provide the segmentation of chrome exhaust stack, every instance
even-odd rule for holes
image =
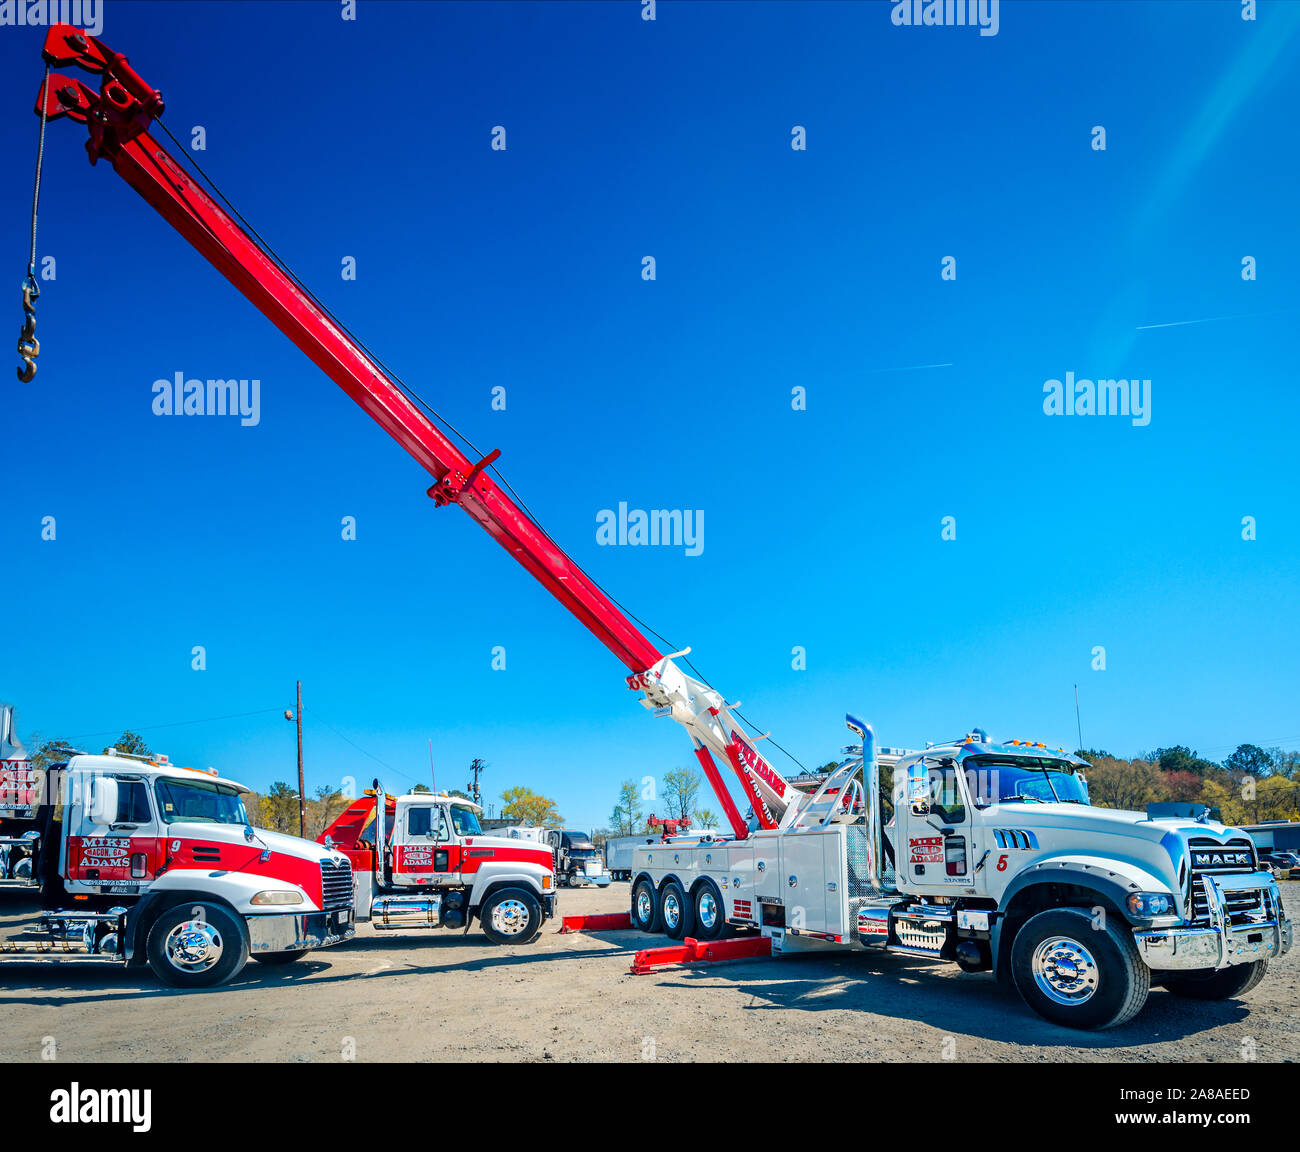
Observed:
[[[373,856],[373,891],[378,892],[384,888],[383,861],[387,843],[386,820],[386,795],[379,779],[375,778],[372,782],[372,787],[375,794],[376,811],[375,820],[375,846]]]
[[[862,739],[862,758],[863,786],[869,850],[868,857],[868,883],[875,889],[881,889],[882,830],[879,796],[879,767],[876,753],[874,732],[870,725],[850,714],[846,714],[846,726]]]

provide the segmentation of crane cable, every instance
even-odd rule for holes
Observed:
[[[271,258],[277,266],[314,305],[368,357],[410,399],[426,412],[431,419],[454,435],[469,451],[472,457],[482,459],[485,454],[428,403],[336,316],[312,291],[238,210],[204,169],[187,151],[158,116],[155,121],[230,213]],[[563,554],[564,550],[554,539],[496,466],[488,465],[489,469],[533,523],[539,532]],[[667,646],[669,652],[681,650],[631,612],[588,574],[584,572],[593,585],[630,620]],[[803,770],[808,770],[794,755],[768,736],[769,742]],[[701,671],[688,659],[683,657],[683,662],[707,687],[714,688]],[[755,733],[760,728],[738,711],[733,709],[737,717]]]
[[[24,365],[16,370],[17,379],[25,383],[30,382],[36,374],[36,358],[39,354],[40,345],[35,335],[35,315],[34,306],[41,293],[36,276],[36,252],[38,211],[43,165],[47,118],[47,98],[51,65],[47,63],[41,91],[41,110],[37,157],[35,167],[30,236],[29,262],[22,290],[22,305],[26,316],[17,344],[17,351]]]

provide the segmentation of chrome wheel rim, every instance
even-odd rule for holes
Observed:
[[[1067,937],[1056,936],[1042,941],[1033,952],[1032,969],[1036,985],[1050,999],[1065,1006],[1077,1006],[1091,999],[1099,987],[1099,967],[1091,952],[1079,942]]]
[[[681,919],[681,905],[675,892],[669,892],[664,899],[664,919],[667,926],[671,929],[676,929]]]
[[[210,970],[220,959],[223,952],[222,935],[214,925],[203,921],[193,920],[176,925],[170,930],[164,942],[164,951],[169,963],[177,970],[188,973],[198,973]]]
[[[715,926],[718,916],[718,910],[717,903],[711,891],[706,891],[701,894],[698,904],[698,916],[703,927],[710,930]]]
[[[501,901],[493,910],[491,919],[494,929],[503,935],[514,936],[523,932],[527,926],[529,917],[527,909],[523,902],[513,898]]]
[[[643,885],[638,891],[637,898],[637,917],[641,924],[646,925],[650,924],[653,918],[653,904],[650,895]]]

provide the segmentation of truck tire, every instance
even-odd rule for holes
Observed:
[[[1169,992],[1182,997],[1206,1001],[1232,999],[1245,994],[1257,986],[1267,973],[1268,961],[1262,960],[1216,970],[1210,969],[1189,971],[1165,975],[1160,982]]]
[[[228,982],[244,968],[249,956],[249,947],[244,924],[239,918],[221,906],[187,902],[164,911],[154,922],[148,932],[146,951],[150,967],[163,982],[178,988],[196,988],[216,986]]]
[[[1117,914],[1106,916],[1098,929],[1087,910],[1060,907],[1036,914],[1021,927],[1012,944],[1011,969],[1015,984],[1025,1002],[1043,1017],[1064,1026],[1088,1030],[1100,1030],[1123,1024],[1137,1014],[1146,1002],[1150,987],[1150,971],[1141,959],[1131,935]]]
[[[265,965],[274,966],[281,966],[295,962],[308,954],[308,949],[301,950],[259,953],[251,953],[251,959]]]
[[[653,882],[647,878],[643,878],[634,885],[631,897],[631,920],[633,927],[647,933],[656,933],[662,931],[662,921],[660,916],[658,898]]]
[[[701,940],[715,940],[726,932],[725,905],[716,884],[707,878],[700,883],[695,893],[693,902],[695,937]]]
[[[523,888],[505,888],[492,893],[480,909],[479,917],[483,933],[491,943],[499,945],[521,945],[531,943],[540,933],[543,921],[541,904],[531,892]]]
[[[681,940],[694,933],[694,910],[693,903],[676,880],[668,880],[661,887],[659,897],[659,912],[664,932],[670,939]]]

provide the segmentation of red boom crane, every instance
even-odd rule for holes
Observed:
[[[801,798],[768,763],[732,718],[733,709],[712,687],[684,673],[674,659],[690,652],[663,654],[487,472],[499,454],[498,450],[475,461],[461,452],[419,408],[402,388],[261,243],[248,234],[147,130],[163,114],[164,100],[119,54],[71,24],[50,27],[42,54],[50,70],[75,66],[100,77],[98,91],[75,78],[48,71],[35,107],[43,122],[62,117],[87,125],[89,162],[108,160],[116,172],[432,476],[428,494],[438,506],[458,504],[628,668],[627,686],[644,693],[642,704],[659,715],[670,715],[688,729],[698,760],[737,838],[745,839],[749,831],[711,754],[721,754],[737,775],[759,827],[776,828]],[[30,284],[24,298],[28,318],[19,350],[27,364],[19,378],[31,379],[38,347],[33,337]]]

